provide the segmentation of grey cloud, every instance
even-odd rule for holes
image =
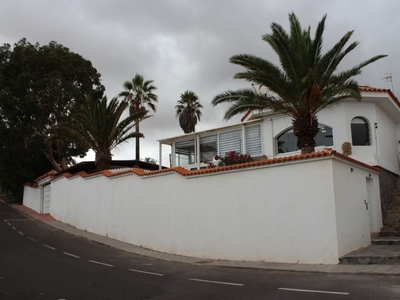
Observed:
[[[242,69],[228,63],[232,55],[246,53],[257,55],[278,63],[277,58],[267,44],[261,40],[262,35],[270,32],[270,24],[275,21],[288,30],[288,12],[295,11],[303,26],[311,26],[313,31],[324,14],[328,14],[324,38],[325,51],[349,30],[355,30],[354,39],[360,41],[360,45],[344,62],[342,67],[346,68],[378,54],[389,54],[389,57],[367,67],[357,79],[359,83],[390,89],[390,84],[382,80],[385,72],[392,72],[394,89],[400,91],[399,58],[399,43],[396,36],[400,21],[397,17],[400,5],[398,0],[375,1],[356,0],[350,1],[340,0],[332,1],[312,0],[308,1],[288,0],[275,1],[267,0],[195,0],[191,1],[177,0],[137,0],[133,1],[81,0],[60,1],[42,0],[31,1],[15,0],[0,0],[0,43],[14,43],[24,36],[32,43],[46,44],[54,40],[89,59],[102,75],[108,97],[116,96],[122,89],[123,82],[131,79],[137,72],[147,79],[153,79],[158,89],[159,101],[158,110],[154,117],[144,121],[141,128],[146,137],[142,142],[142,157],[149,156],[158,158],[158,145],[156,140],[182,134],[175,115],[174,107],[181,93],[188,89],[197,93],[204,106],[203,118],[195,129],[199,131],[240,121],[239,117],[227,123],[222,119],[226,106],[212,107],[210,103],[215,95],[226,90],[250,86],[246,82],[233,79],[233,75]],[[134,158],[134,141],[119,148],[114,154],[117,159]]]

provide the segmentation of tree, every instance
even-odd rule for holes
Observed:
[[[23,184],[39,176],[53,168],[57,170],[61,170],[74,162],[73,156],[85,155],[86,149],[73,147],[70,142],[60,140],[49,143],[45,142],[45,131],[53,126],[70,118],[70,112],[73,106],[83,100],[85,95],[101,98],[105,88],[100,82],[100,75],[90,62],[78,54],[72,52],[67,48],[55,42],[51,42],[47,45],[31,44],[26,39],[22,39],[13,45],[7,44],[0,46],[0,129],[2,137],[0,143],[0,173],[10,174],[10,170],[15,170],[13,176],[0,176],[0,188],[10,193],[17,201],[21,200]]]
[[[153,80],[147,80],[145,81],[142,75],[136,74],[134,78],[130,81],[126,81],[123,85],[124,91],[119,94],[119,96],[124,98],[124,100],[130,103],[129,111],[130,115],[136,114],[141,111],[146,111],[146,106],[155,113],[156,111],[156,107],[155,102],[158,102],[158,97],[154,93],[157,87],[153,85]],[[137,135],[136,140],[136,160],[140,160],[140,137],[141,136]],[[136,119],[136,133],[139,133],[139,123]],[[145,137],[142,134],[141,137]]]
[[[25,140],[21,139],[19,135],[5,126],[4,123],[0,122],[0,188],[1,194],[4,194],[7,201],[21,203],[23,196],[23,186],[24,184],[32,181],[39,176],[51,170],[51,165],[49,161],[41,150],[43,143],[41,140],[36,140],[36,150],[33,143],[26,144]]]
[[[280,59],[280,68],[268,61],[253,55],[244,54],[231,57],[230,62],[244,67],[246,71],[238,73],[233,78],[245,79],[261,88],[255,89],[242,89],[235,91],[229,90],[216,96],[212,101],[213,106],[223,103],[232,103],[224,115],[224,119],[228,120],[234,115],[251,110],[261,111],[270,110],[290,116],[292,120],[294,134],[298,137],[297,145],[303,154],[313,152],[315,147],[314,137],[318,132],[318,120],[316,115],[319,111],[336,103],[342,99],[349,97],[361,100],[361,96],[358,84],[352,77],[361,74],[361,69],[373,62],[386,56],[382,55],[375,56],[345,71],[336,72],[338,65],[348,54],[358,46],[358,41],[346,46],[354,31],[347,32],[329,51],[322,55],[322,37],[325,26],[326,15],[322,18],[317,27],[314,38],[311,37],[310,28],[303,29],[294,13],[289,14],[290,33],[286,32],[281,26],[275,23],[271,24],[272,33],[263,36],[263,40],[269,44]],[[264,88],[268,92],[261,92]]]
[[[153,164],[157,164],[157,160],[153,158],[149,157],[146,157],[142,160],[145,162]]]
[[[175,107],[176,111],[176,116],[179,117],[179,122],[180,126],[185,133],[190,133],[195,132],[195,127],[197,123],[200,119],[202,113],[200,109],[204,107],[200,103],[197,95],[193,91],[186,90],[180,97]]]
[[[71,121],[59,124],[51,128],[47,131],[49,135],[48,141],[59,140],[67,140],[74,141],[75,144],[92,149],[95,153],[95,164],[98,170],[106,170],[110,165],[112,158],[111,150],[115,148],[122,143],[134,137],[142,136],[142,133],[132,132],[128,132],[137,124],[136,121],[140,121],[147,117],[148,111],[143,110],[133,113],[126,118],[120,121],[121,115],[130,104],[126,101],[119,101],[118,98],[114,98],[109,102],[106,96],[100,100],[87,97],[84,103],[75,107],[71,113],[72,117]]]

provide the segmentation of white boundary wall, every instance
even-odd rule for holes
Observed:
[[[40,197],[40,189],[41,188],[37,187],[36,188],[28,186],[24,186],[23,201],[23,205],[29,208],[30,208],[38,213],[40,213],[41,208]]]
[[[221,172],[198,176],[184,177],[174,172],[141,177],[131,173],[109,178],[101,175],[84,178],[76,176],[70,178],[60,177],[52,181],[51,215],[57,219],[83,230],[103,235],[147,248],[170,253],[205,258],[296,263],[312,263],[337,264],[339,257],[351,251],[370,244],[369,215],[363,200],[367,199],[366,178],[370,177],[373,185],[372,212],[375,221],[371,231],[378,232],[382,225],[379,193],[378,174],[369,169],[333,156],[281,164],[263,166],[256,169],[241,169],[230,172]]]

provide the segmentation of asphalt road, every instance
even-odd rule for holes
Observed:
[[[97,299],[264,299],[400,299],[400,277],[332,274],[281,272],[273,272],[250,269],[220,268],[203,265],[191,265],[161,261],[135,255],[86,240],[57,230],[43,223],[26,218],[0,201],[0,300],[21,299],[80,299],[84,300]]]

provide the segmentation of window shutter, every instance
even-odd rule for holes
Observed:
[[[217,135],[212,135],[210,136],[200,137],[200,144],[210,143],[218,141],[217,140]]]
[[[238,130],[221,133],[219,135],[219,155],[225,155],[227,152],[232,151],[236,151],[240,153],[242,153],[243,149],[242,134],[242,130],[240,129]]]
[[[262,155],[261,138],[261,133],[260,126],[258,123],[257,125],[247,126],[245,127],[246,147],[246,153],[248,153],[252,156],[258,156]]]
[[[193,147],[194,149],[194,140],[192,139],[190,140],[182,141],[178,142],[177,141],[175,145],[176,151],[176,153],[180,153],[180,150],[181,152],[183,148],[184,149],[188,148]]]

